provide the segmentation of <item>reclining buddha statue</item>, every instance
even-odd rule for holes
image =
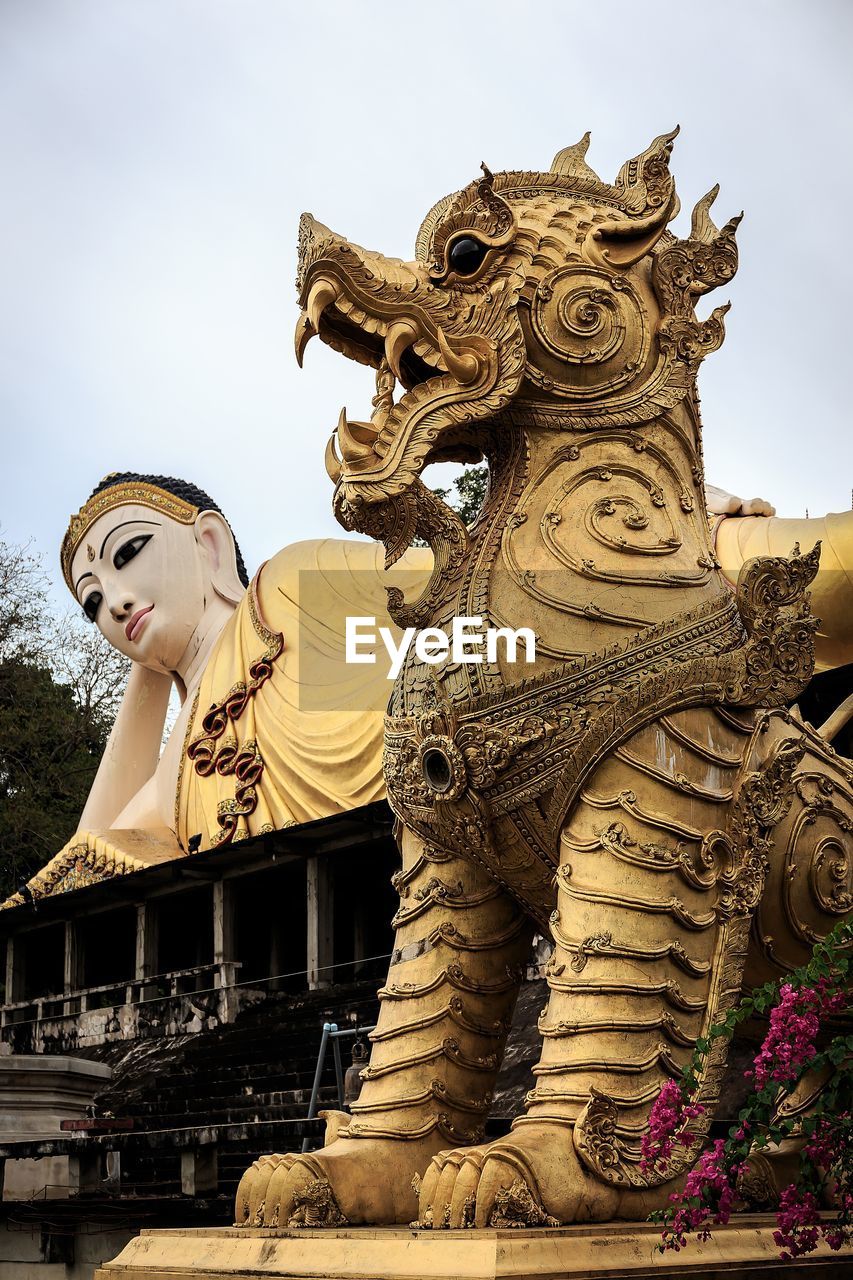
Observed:
[[[612,184],[602,181],[585,162],[587,139],[558,153],[549,171],[489,172],[435,206],[423,222],[410,263],[362,249],[304,214],[299,234],[297,358],[313,337],[377,371],[371,420],[340,418],[325,455],[340,524],[381,540],[393,565],[418,538],[433,548],[433,572],[420,595],[389,592],[389,614],[400,627],[449,629],[455,617],[535,632],[535,662],[499,648],[476,663],[409,650],[393,689],[385,722],[384,775],[402,847],[395,944],[361,1092],[350,1114],[330,1113],[322,1150],[263,1157],[246,1172],[237,1195],[237,1224],[251,1227],[407,1223],[435,1229],[641,1219],[665,1202],[700,1152],[719,1100],[729,1046],[716,1038],[700,1072],[693,1141],[662,1171],[643,1166],[640,1145],[655,1098],[747,988],[794,968],[851,908],[853,771],[792,707],[814,671],[850,661],[852,515],[798,522],[752,513],[717,493],[706,510],[697,374],[702,359],[723,343],[725,305],[699,319],[693,304],[736,274],[736,217],[719,229],[709,214],[716,189],[697,203],[686,238],[667,230],[680,207],[669,167],[671,133],[625,164]],[[533,1086],[508,1135],[484,1142],[484,1130],[533,930],[553,939]],[[427,463],[482,459],[489,465],[487,498],[470,529],[420,478]]]
[[[372,543],[329,539],[292,544],[264,564],[249,585],[241,553],[228,522],[208,494],[181,479],[125,472],[105,477],[70,523],[61,550],[62,573],[77,602],[112,645],[131,659],[129,682],[75,835],[7,906],[86,883],[367,804],[384,796],[381,768],[382,716],[389,684],[382,669],[344,662],[345,616],[378,613],[387,623],[381,559]],[[404,575],[413,582],[425,580],[422,549],[403,562]],[[176,687],[182,706],[163,748],[169,694]]]

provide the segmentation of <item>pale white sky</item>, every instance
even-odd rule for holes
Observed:
[[[369,410],[371,372],[313,343],[301,374],[292,355],[296,231],[303,208],[355,241],[410,258],[421,217],[436,199],[472,180],[482,159],[494,169],[547,167],[556,151],[592,129],[591,163],[605,179],[675,121],[682,125],[673,161],[687,226],[693,202],[719,180],[718,220],[745,208],[726,344],[705,365],[701,383],[709,480],[739,493],[767,495],[785,515],[846,509],[851,503],[850,338],[853,78],[853,8],[840,0],[740,0],[736,3],[508,3],[504,0],[297,4],[284,0],[0,0],[0,419],[3,435],[0,521],[6,538],[34,538],[53,568],[65,523],[104,472],[127,469],[182,475],[206,488],[227,512],[251,569],[289,540],[337,534],[322,452],[343,403],[356,418]]]

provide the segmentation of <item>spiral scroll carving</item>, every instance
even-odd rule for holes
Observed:
[[[802,806],[791,827],[786,856],[786,874],[782,883],[784,909],[790,929],[794,936],[809,946],[825,935],[833,917],[846,915],[853,907],[853,873],[849,852],[849,842],[853,827],[853,811],[849,781],[806,772],[797,780],[797,796]]]
[[[850,843],[853,836],[853,774],[846,759],[835,754],[810,726],[781,710],[768,717],[768,733],[786,732],[798,736],[805,745],[805,756],[794,777],[794,794],[792,808],[777,828],[774,841],[780,855],[771,868],[767,889],[758,910],[755,933],[769,967],[755,971],[754,980],[761,981],[779,971],[804,963],[815,943],[826,936],[839,919],[853,910],[853,862],[850,855]]]
[[[651,327],[646,309],[631,284],[624,278],[586,264],[570,263],[551,272],[539,285],[531,303],[530,320],[534,336],[541,349],[541,368],[529,367],[529,375],[545,389],[564,393],[590,402],[630,384],[644,367],[648,359],[651,345]]]
[[[816,847],[810,870],[810,888],[814,899],[822,912],[834,915],[847,915],[853,908],[853,880],[851,876],[851,862],[847,847],[839,837],[827,837]]]
[[[584,446],[574,446],[567,456],[579,463],[550,498],[540,523],[543,540],[559,563],[586,577],[602,581],[644,583],[660,587],[696,586],[708,580],[712,565],[710,559],[697,556],[686,548],[682,517],[695,511],[695,502],[664,455],[653,446],[629,434],[623,438],[599,436],[599,440],[610,445],[605,462],[583,465]],[[657,465],[654,479],[634,461],[640,452]]]

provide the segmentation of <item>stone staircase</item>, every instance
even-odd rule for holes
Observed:
[[[133,1130],[115,1135],[113,1146],[121,1151],[122,1195],[159,1196],[181,1193],[180,1154],[214,1142],[218,1153],[218,1194],[231,1200],[241,1173],[253,1159],[272,1150],[300,1150],[324,1021],[334,1021],[340,1026],[373,1025],[377,1014],[376,981],[372,979],[299,995],[271,994],[263,1003],[242,1012],[234,1023],[197,1034],[101,1045],[85,1054],[113,1066],[113,1078],[96,1100],[97,1115],[133,1119]],[[328,1049],[317,1107],[338,1105],[332,1049]],[[350,1065],[350,1038],[341,1042],[344,1071]],[[313,1145],[320,1145],[322,1124],[315,1123]]]

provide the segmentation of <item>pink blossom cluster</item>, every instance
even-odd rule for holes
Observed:
[[[697,1231],[699,1240],[707,1239],[711,1234],[707,1225],[709,1217],[715,1225],[725,1225],[729,1220],[737,1195],[736,1186],[738,1177],[747,1167],[745,1162],[726,1167],[724,1155],[724,1141],[718,1138],[710,1149],[705,1150],[688,1176],[681,1192],[672,1194],[669,1198],[676,1207],[668,1232],[663,1237],[666,1246],[677,1250],[685,1245],[687,1232]]]
[[[844,1111],[832,1117],[824,1115],[819,1118],[813,1131],[804,1147],[804,1154],[812,1163],[825,1171],[830,1170],[838,1161],[844,1153],[846,1142],[846,1129],[850,1126],[850,1112]]]
[[[813,1251],[820,1234],[834,1251],[853,1241],[853,1229],[842,1221],[822,1222],[818,1216],[816,1198],[812,1192],[791,1184],[781,1193],[774,1240],[784,1251],[781,1257],[788,1259]],[[822,1115],[818,1120],[804,1147],[804,1157],[825,1173],[833,1170],[841,1176],[842,1184],[835,1183],[834,1206],[848,1221],[853,1213],[853,1194],[845,1189],[848,1173],[844,1168],[845,1157],[849,1158],[849,1136],[852,1116],[848,1110],[832,1115]]]
[[[853,1227],[848,1225],[853,1211],[853,1195],[848,1192],[844,1192],[837,1196],[837,1207],[847,1220],[847,1224],[838,1221],[822,1223],[821,1229],[825,1239],[831,1249],[837,1251],[844,1245],[850,1245],[853,1240]]]
[[[670,1160],[676,1141],[685,1147],[691,1147],[695,1137],[684,1129],[689,1120],[703,1114],[705,1109],[701,1104],[689,1102],[689,1096],[677,1082],[670,1080],[664,1084],[650,1112],[647,1131],[642,1138],[640,1170],[648,1173],[658,1165],[664,1166]]]
[[[782,1251],[781,1257],[786,1260],[811,1252],[816,1248],[820,1230],[820,1220],[817,1201],[814,1193],[791,1184],[781,1192],[777,1214],[777,1229],[774,1233],[774,1241]]]
[[[844,994],[840,992],[828,995],[826,979],[820,979],[814,986],[797,988],[786,982],[780,986],[780,999],[771,1011],[768,1031],[752,1069],[744,1073],[753,1078],[756,1091],[760,1091],[770,1081],[783,1083],[797,1079],[803,1070],[817,1055],[816,1042],[822,1019],[844,1006]]]
[[[781,1194],[774,1237],[785,1261],[813,1251],[821,1237],[835,1250],[853,1242],[850,1143],[853,1120],[849,1111],[819,1118],[804,1147],[805,1162],[835,1178],[834,1204],[839,1212],[834,1222],[821,1220],[817,1196],[817,1184],[806,1179],[806,1185],[790,1184]],[[744,1073],[752,1079],[756,1096],[769,1084],[782,1085],[796,1081],[817,1056],[817,1040],[824,1018],[845,1008],[850,992],[832,991],[828,979],[821,978],[809,985],[796,988],[790,983],[781,984],[778,1001],[770,1014],[768,1031],[751,1070]],[[700,1241],[709,1238],[711,1224],[726,1225],[738,1199],[737,1180],[748,1168],[746,1161],[727,1163],[726,1143],[720,1138],[698,1158],[681,1191],[669,1196],[672,1207],[663,1217],[666,1223],[661,1248],[682,1249],[688,1233],[696,1232]],[[664,1085],[650,1112],[648,1130],[642,1141],[640,1168],[645,1172],[666,1168],[677,1142],[688,1149],[695,1138],[687,1129],[688,1121],[703,1113],[704,1107],[690,1100],[697,1086],[670,1081]],[[756,1123],[745,1118],[730,1136],[742,1144],[750,1136]],[[768,1098],[755,1099],[760,1117]]]

